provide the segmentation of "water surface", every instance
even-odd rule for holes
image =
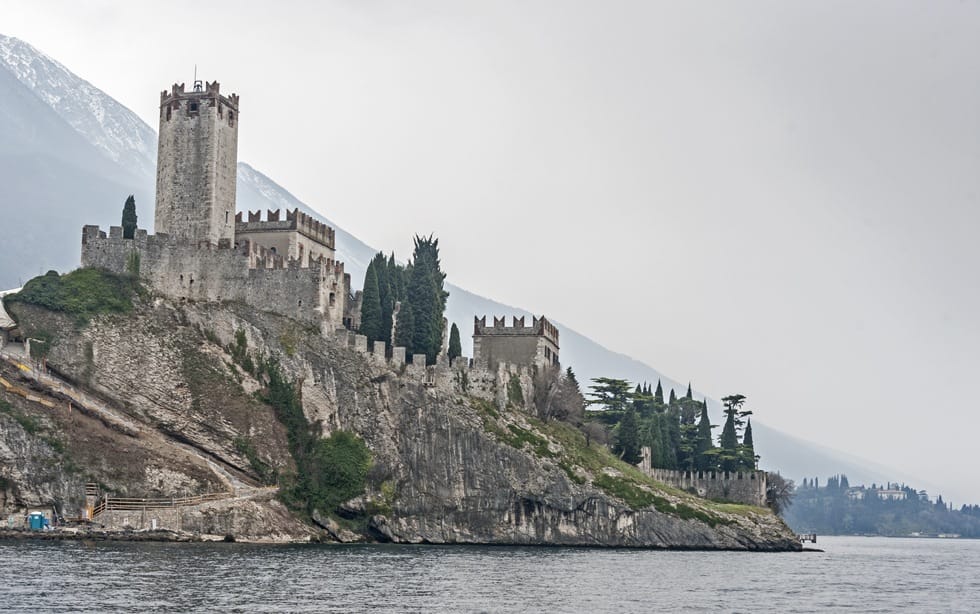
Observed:
[[[884,612],[980,612],[980,541],[955,540],[825,537],[818,543],[825,553],[792,553],[674,552],[556,548],[398,546],[263,546],[240,544],[192,544],[37,542],[0,542],[0,612],[176,612],[199,611],[254,612],[613,612],[809,612],[813,611]]]

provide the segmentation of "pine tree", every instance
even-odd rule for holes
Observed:
[[[133,239],[137,228],[137,217],[135,205],[135,200],[133,195],[129,195],[125,202],[122,217],[121,223],[123,230],[123,239]]]
[[[727,396],[722,399],[725,406],[726,421],[719,441],[721,467],[722,471],[735,471],[739,464],[739,445],[737,429],[739,418],[739,410],[745,399],[743,395],[737,394]]]
[[[360,333],[366,336],[370,342],[384,340],[382,324],[382,312],[378,279],[374,260],[372,260],[367,267],[362,298],[361,312]]]
[[[663,405],[664,403],[664,395],[662,385],[660,380],[658,378],[658,384],[654,396],[655,400],[658,404]]]
[[[450,361],[460,357],[462,355],[460,335],[457,325],[454,322],[451,327],[448,348],[448,357]]]

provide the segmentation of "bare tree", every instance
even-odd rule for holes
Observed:
[[[581,426],[581,430],[586,438],[587,446],[590,446],[593,441],[601,445],[608,445],[611,437],[609,431],[606,426],[598,422],[587,422]]]
[[[767,475],[767,480],[766,503],[777,515],[781,515],[792,503],[792,499],[795,493],[795,484],[793,480],[782,477],[778,472],[769,472]]]
[[[534,404],[539,417],[543,420],[557,419],[575,424],[579,423],[584,415],[585,401],[573,376],[563,372],[558,368],[553,366],[537,370],[534,380]]]

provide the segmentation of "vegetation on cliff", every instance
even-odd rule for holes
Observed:
[[[77,324],[84,324],[93,316],[105,313],[127,313],[133,309],[133,299],[141,289],[135,276],[114,274],[105,270],[92,268],[80,268],[61,276],[52,270],[27,282],[21,292],[3,297],[6,305],[18,302],[35,305],[52,311],[61,312],[72,316]]]
[[[286,503],[309,514],[317,510],[329,513],[334,512],[338,505],[364,493],[367,474],[371,461],[370,453],[362,439],[351,433],[338,431],[325,438],[321,438],[305,416],[298,387],[287,380],[275,359],[263,360],[262,371],[268,383],[263,399],[274,408],[278,419],[287,429],[290,450],[298,470],[296,476],[282,476],[282,494]]]

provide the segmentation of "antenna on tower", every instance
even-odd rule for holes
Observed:
[[[194,68],[194,92],[203,92],[203,82],[197,79],[197,66],[195,63]]]

